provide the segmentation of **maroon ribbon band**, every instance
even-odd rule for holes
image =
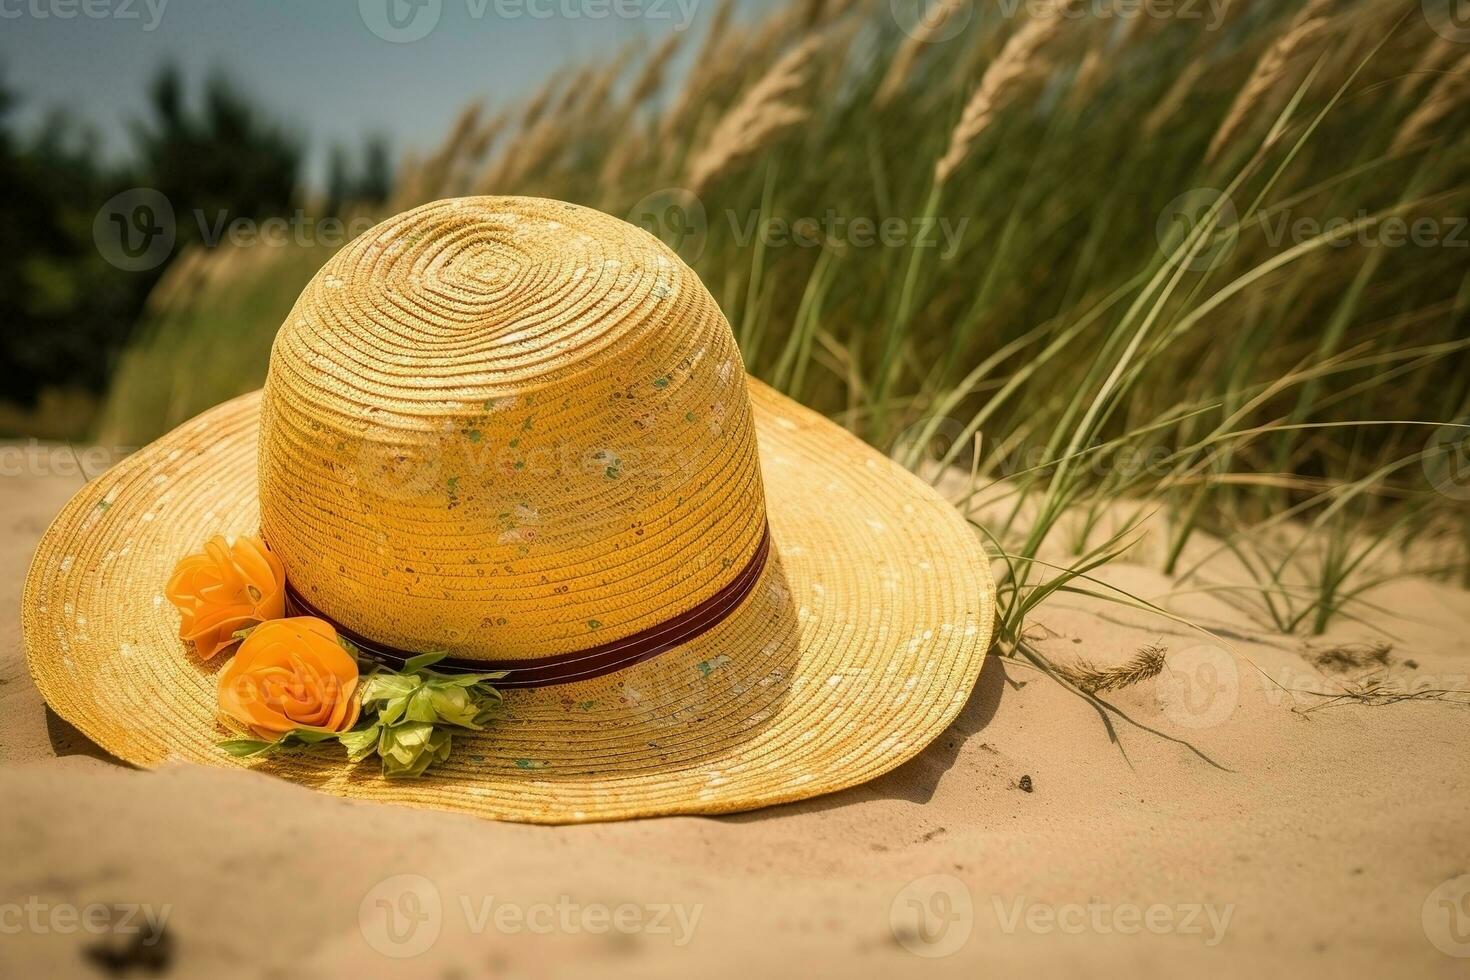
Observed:
[[[433,664],[433,670],[449,673],[505,672],[505,676],[493,682],[495,687],[505,689],[542,687],[596,678],[641,663],[700,636],[727,618],[750,595],[767,561],[770,548],[770,533],[767,525],[750,560],[734,578],[708,599],[667,621],[621,639],[572,652],[519,660],[485,660],[447,657]],[[314,606],[288,582],[285,589],[288,608],[293,614],[317,617],[331,624],[342,637],[352,642],[367,659],[399,670],[407,659],[419,655],[376,642],[350,629]]]

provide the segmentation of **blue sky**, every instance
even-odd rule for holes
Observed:
[[[405,147],[435,144],[467,101],[483,97],[493,106],[526,94],[562,66],[609,54],[636,37],[656,42],[673,30],[701,31],[716,11],[714,0],[0,0],[0,68],[22,102],[21,122],[32,123],[48,108],[63,107],[100,132],[105,153],[122,156],[129,148],[127,124],[145,114],[146,83],[166,60],[179,62],[191,84],[220,67],[275,116],[291,124],[307,140],[309,180],[320,181],[328,148],[337,141],[355,148],[370,130],[389,134],[397,157]],[[745,9],[768,6],[769,0],[745,0]]]

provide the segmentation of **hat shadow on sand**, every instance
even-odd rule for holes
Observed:
[[[831,794],[740,813],[720,815],[715,818],[738,823],[781,818],[806,813],[819,813],[877,799],[901,800],[922,805],[930,802],[942,778],[954,764],[964,744],[987,726],[997,711],[1006,686],[1016,686],[998,656],[987,655],[971,696],[950,726],[915,756],[882,776]]]
[[[109,753],[90,739],[80,730],[60,716],[49,704],[43,702],[47,739],[52,751],[57,758],[76,756],[85,756],[115,765],[121,768],[136,768]]]

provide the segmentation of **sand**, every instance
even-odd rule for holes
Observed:
[[[1168,646],[1173,667],[1159,678],[1109,696],[1129,716],[1193,747],[1114,721],[1116,743],[1093,707],[1026,665],[992,656],[960,720],[915,760],[871,784],[817,800],[724,818],[673,818],[566,828],[502,825],[454,815],[334,799],[260,774],[182,765],[145,773],[114,762],[46,709],[25,668],[17,614],[22,580],[37,538],[81,478],[33,468],[0,481],[0,602],[0,976],[342,976],[869,976],[1470,976],[1470,708],[1421,699],[1365,706],[1287,690],[1338,692],[1370,668],[1318,669],[1312,656],[1332,643],[1393,641],[1388,664],[1371,672],[1394,690],[1470,687],[1470,593],[1419,578],[1399,579],[1376,591],[1370,623],[1342,622],[1322,641],[1275,635],[1208,593],[1182,598],[1175,607],[1230,634],[1227,645],[1163,619],[1079,596],[1059,596],[1035,615],[1034,634],[1050,656],[1119,662],[1150,642]],[[1102,577],[1139,595],[1162,596],[1175,585],[1145,565],[1118,564]]]

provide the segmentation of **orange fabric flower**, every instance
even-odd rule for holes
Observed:
[[[282,564],[258,537],[243,536],[230,543],[222,536],[216,536],[206,544],[204,553],[187,556],[177,565],[165,589],[165,597],[182,612],[180,638],[193,643],[199,656],[206,661],[233,644],[235,632],[264,621],[281,618],[285,613],[285,572]]]
[[[360,677],[356,660],[340,643],[335,629],[324,621],[310,616],[268,621],[252,631],[219,675],[218,698],[221,713],[246,725],[257,737],[273,742],[292,730],[301,728],[330,732],[344,732],[356,723],[359,713],[357,690]]]

